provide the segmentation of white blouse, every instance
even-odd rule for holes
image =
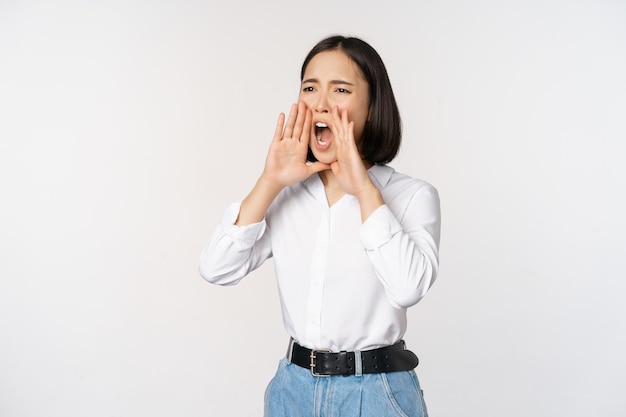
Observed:
[[[336,351],[366,350],[393,344],[404,336],[406,329],[406,309],[420,301],[435,280],[438,272],[438,250],[440,231],[440,210],[438,193],[435,188],[426,182],[399,173],[385,165],[375,165],[367,172],[380,190],[386,205],[381,206],[362,224],[358,200],[352,195],[345,195],[329,208],[321,179],[317,174],[298,184],[284,189],[273,202],[262,222],[241,227],[235,225],[241,203],[235,203],[228,207],[221,221],[201,254],[199,271],[207,281],[221,285],[234,285],[269,258],[273,256],[285,329],[294,340],[306,347]]]

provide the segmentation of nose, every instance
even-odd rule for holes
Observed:
[[[320,93],[318,96],[314,106],[314,111],[317,113],[329,113],[330,111],[330,106],[328,102],[326,93]]]

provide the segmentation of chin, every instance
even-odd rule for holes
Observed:
[[[321,152],[318,150],[313,150],[310,145],[307,159],[310,161],[318,161],[326,164],[330,164],[337,160],[336,156],[334,152]]]
[[[314,156],[317,161],[324,163],[329,165],[337,160],[336,156],[333,154],[334,155],[326,154],[321,155],[314,152]]]

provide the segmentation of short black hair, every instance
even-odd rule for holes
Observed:
[[[385,65],[376,50],[367,43],[359,38],[334,35],[322,40],[315,45],[307,55],[302,65],[300,79],[303,80],[306,68],[313,57],[322,52],[333,50],[341,50],[358,66],[369,87],[369,118],[365,125],[359,146],[359,150],[363,159],[372,164],[382,164],[390,162],[397,154],[400,146],[402,133],[402,124],[398,108]],[[311,162],[316,160],[310,149],[308,158]]]

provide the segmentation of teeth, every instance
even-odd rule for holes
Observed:
[[[328,143],[321,140],[322,136],[322,132],[321,130],[317,130],[316,135],[317,142],[321,144],[322,145],[326,145],[324,144]],[[323,128],[328,128],[327,124],[326,124],[322,122],[316,122],[315,126],[320,129]]]

